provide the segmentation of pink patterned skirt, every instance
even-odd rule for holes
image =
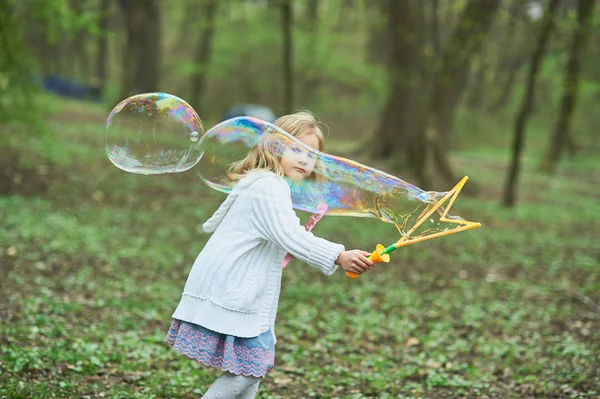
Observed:
[[[228,371],[236,375],[263,377],[273,368],[275,351],[274,344],[274,339],[270,330],[263,333],[256,337],[248,338],[242,338],[215,332],[198,325],[179,320],[174,318],[165,341],[179,352],[208,366],[219,368],[224,371]]]

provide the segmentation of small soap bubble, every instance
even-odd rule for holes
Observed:
[[[191,168],[197,164],[203,153],[201,137],[203,130],[202,122],[194,110],[183,100],[175,96],[164,93],[146,93],[130,97],[118,104],[112,111],[107,120],[105,130],[105,150],[108,157],[114,165],[125,171],[144,175],[181,172]]]

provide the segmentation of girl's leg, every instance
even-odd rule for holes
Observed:
[[[240,395],[235,399],[254,399],[259,387],[260,382],[260,378],[256,383],[250,386],[240,393]]]
[[[261,378],[251,376],[235,375],[226,371],[214,382],[202,398],[203,399],[252,399],[257,391]]]

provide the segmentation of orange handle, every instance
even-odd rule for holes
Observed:
[[[390,255],[388,254],[380,255],[387,249],[381,244],[377,244],[376,248],[368,258],[369,259],[376,263],[382,263],[382,262],[386,263],[390,262]],[[354,279],[358,277],[360,275],[359,274],[352,272],[346,272],[347,276]]]

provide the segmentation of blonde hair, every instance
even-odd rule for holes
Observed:
[[[243,178],[248,171],[259,169],[271,171],[284,178],[284,172],[282,168],[275,148],[278,143],[267,134],[263,134],[259,141],[249,152],[245,158],[232,164],[228,170],[227,175],[229,180],[235,182]],[[294,137],[298,137],[307,134],[315,134],[319,141],[319,151],[323,151],[324,145],[324,136],[319,122],[309,111],[302,111],[283,116],[277,119],[273,124]]]

